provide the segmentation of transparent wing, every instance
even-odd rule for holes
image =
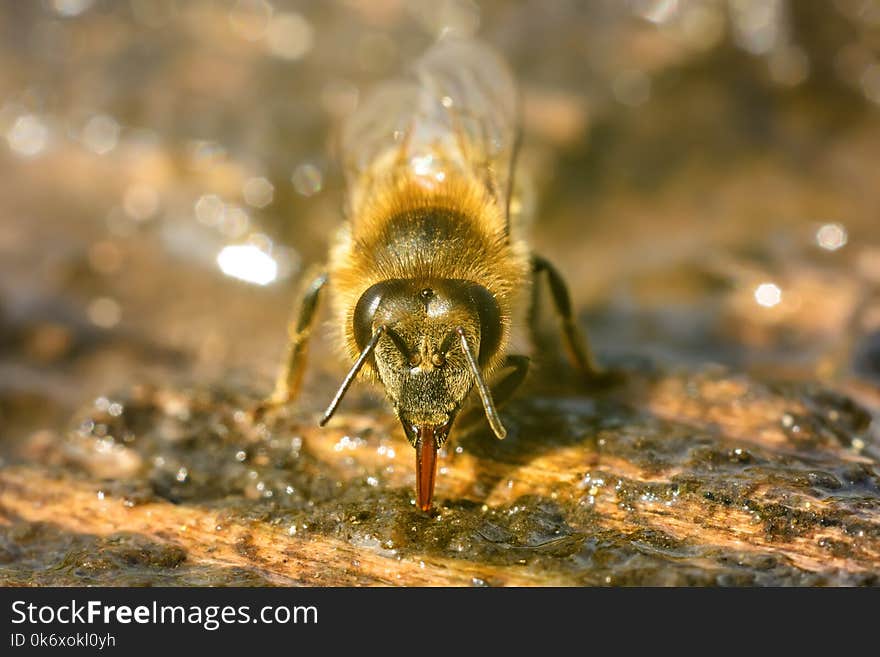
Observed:
[[[410,79],[387,83],[373,90],[346,123],[342,135],[343,160],[349,191],[350,209],[356,217],[359,206],[378,185],[401,173],[417,177],[427,185],[439,185],[451,175],[478,179],[506,214],[508,207],[517,135],[517,98],[513,77],[500,57],[485,45],[473,41],[445,40],[437,43],[415,62]]]

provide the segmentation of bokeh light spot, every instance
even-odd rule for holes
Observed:
[[[816,242],[819,247],[829,251],[835,251],[846,245],[848,239],[848,235],[844,226],[838,223],[829,223],[821,226],[816,233]]]
[[[117,145],[120,131],[120,127],[116,120],[109,116],[105,115],[96,115],[89,120],[84,127],[82,133],[82,140],[87,149],[95,153],[101,155],[105,154],[113,150]]]
[[[321,191],[323,183],[323,177],[319,168],[309,162],[298,166],[292,174],[291,181],[295,189],[300,195],[308,197],[313,195]]]
[[[258,285],[267,285],[277,279],[277,263],[271,256],[253,244],[244,245],[230,245],[223,248],[217,256],[217,263],[222,272],[227,276]]]
[[[274,187],[265,177],[254,177],[246,180],[242,188],[243,197],[246,203],[253,207],[262,208],[267,206],[273,201],[274,193]]]
[[[49,140],[49,131],[44,121],[34,114],[27,114],[17,118],[7,132],[6,137],[10,147],[15,153],[27,157],[32,157],[37,155],[45,149]]]
[[[302,58],[312,49],[314,41],[314,31],[310,23],[298,13],[282,13],[273,17],[270,22],[266,34],[266,43],[268,51],[273,55],[282,59],[295,60]]]
[[[776,284],[767,282],[757,286],[754,293],[755,300],[760,305],[768,308],[776,306],[781,302],[782,296],[782,291]]]

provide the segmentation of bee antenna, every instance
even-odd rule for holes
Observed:
[[[489,389],[482,376],[476,359],[462,328],[458,327],[455,331],[459,336],[464,353],[470,369],[475,379],[476,384],[485,412],[488,421],[494,433],[498,439],[502,439],[506,437],[506,430],[501,421],[496,409]]]
[[[386,332],[387,328],[385,325],[380,325],[373,334],[369,342],[364,348],[343,381],[319,422],[319,426],[325,426],[334,414],[339,404],[362,368],[367,359],[375,348],[382,335]]]

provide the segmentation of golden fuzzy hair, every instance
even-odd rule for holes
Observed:
[[[427,184],[412,174],[396,176],[377,188],[340,230],[330,254],[330,293],[335,326],[339,328],[344,351],[351,360],[356,359],[360,350],[354,337],[353,316],[357,302],[371,285],[391,279],[457,279],[471,281],[485,287],[494,297],[500,309],[502,337],[499,347],[483,368],[487,376],[496,368],[504,357],[509,339],[513,310],[520,295],[525,293],[529,279],[529,260],[527,245],[516,236],[509,234],[503,210],[478,181],[455,176]],[[407,229],[429,217],[439,225],[443,235],[432,249],[423,243],[407,241]],[[363,369],[367,376],[375,380],[375,373],[369,365]]]

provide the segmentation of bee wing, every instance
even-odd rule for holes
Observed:
[[[349,214],[355,218],[364,200],[369,198],[375,187],[386,177],[392,175],[402,157],[403,139],[415,121],[421,92],[416,82],[400,80],[382,83],[376,87],[360,102],[357,110],[347,118],[342,128],[341,139],[341,158],[348,189]]]
[[[450,39],[436,43],[413,65],[413,79],[384,84],[373,91],[346,124],[342,136],[343,160],[348,180],[351,210],[356,212],[362,200],[382,178],[402,171],[440,184],[447,176],[455,175],[478,179],[505,214],[508,210],[518,133],[517,116],[517,94],[512,75],[500,57],[488,47],[473,41]]]

